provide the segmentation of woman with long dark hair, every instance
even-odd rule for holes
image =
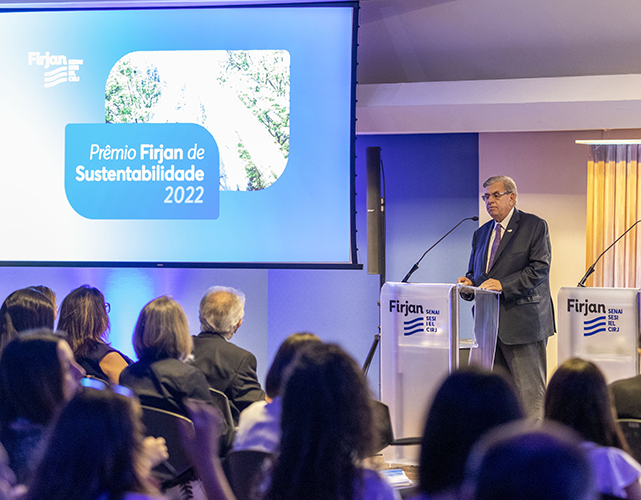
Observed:
[[[88,285],[82,285],[69,293],[64,299],[60,308],[60,315],[57,329],[65,333],[78,363],[86,370],[87,374],[113,384],[118,384],[120,374],[132,361],[107,343],[110,324],[107,310],[108,306],[101,291]]]
[[[562,423],[578,432],[584,441],[583,446],[592,465],[597,490],[602,493],[637,500],[641,499],[641,485],[639,481],[641,474],[641,466],[628,453],[627,443],[615,421],[615,411],[603,374],[594,363],[575,357],[565,362],[559,367],[550,380],[545,397],[545,418]]]
[[[373,424],[370,396],[364,376],[354,360],[337,345],[320,343],[308,346],[298,356],[285,385],[281,420],[282,432],[279,455],[275,461],[265,499],[271,500],[340,500],[391,499],[396,498],[395,493],[375,471],[363,468],[362,461],[372,448]]]
[[[80,387],[80,380],[84,375],[84,370],[75,362],[72,351],[66,341],[56,335],[50,330],[42,329],[31,332],[12,341],[7,345],[0,359],[0,438],[9,455],[9,465],[15,471],[19,483],[26,483],[32,470],[41,441],[46,429],[56,414],[74,395]]]
[[[479,367],[471,366],[453,373],[446,378],[436,394],[429,410],[422,439],[419,467],[419,490],[421,499],[442,500],[456,499],[463,483],[466,459],[476,441],[486,432],[502,424],[524,418],[517,394],[506,378],[497,373],[491,372]]]
[[[100,498],[115,500],[158,498],[160,494],[150,481],[151,462],[143,444],[143,431],[140,417],[141,411],[136,399],[127,397],[108,390],[85,389],[64,407],[52,430],[44,455],[36,471],[25,500],[96,500]]]
[[[55,306],[47,296],[39,290],[30,287],[13,291],[5,300],[0,308],[0,353],[10,341],[17,337],[19,332],[40,328],[46,328],[53,329],[55,314]]]

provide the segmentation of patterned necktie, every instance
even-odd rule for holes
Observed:
[[[488,272],[492,266],[498,249],[500,244],[501,238],[501,225],[496,223],[496,232],[495,237],[493,242],[489,259],[487,269]]]

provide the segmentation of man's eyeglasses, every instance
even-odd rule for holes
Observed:
[[[507,192],[497,192],[489,194],[485,194],[481,195],[481,199],[486,202],[491,198],[495,200],[498,200],[501,196],[512,193],[509,191],[505,191]]]

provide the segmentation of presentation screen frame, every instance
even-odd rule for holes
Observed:
[[[74,259],[56,258],[52,259],[1,257],[8,254],[0,252],[0,266],[9,267],[86,267],[219,268],[294,269],[362,269],[363,265],[358,263],[356,240],[356,220],[355,197],[356,81],[358,14],[358,1],[322,2],[294,2],[270,3],[206,2],[180,2],[176,1],[164,2],[131,1],[123,2],[86,2],[6,3],[0,6],[0,18],[6,14],[21,13],[82,13],[86,12],[99,13],[130,12],[135,13],[172,11],[176,13],[194,11],[208,12],[255,9],[265,13],[275,9],[344,9],[351,10],[351,46],[348,53],[351,58],[349,94],[349,134],[341,159],[341,165],[349,169],[348,200],[344,195],[340,204],[348,212],[342,232],[344,250],[333,252],[341,258],[315,259],[252,259],[237,259],[226,257],[212,260],[195,258],[183,259],[161,258],[137,259],[105,259],[100,257],[95,259]],[[113,181],[119,168],[116,161],[112,170],[105,170],[104,161],[111,158],[104,150],[93,143],[96,136],[106,137],[105,142],[117,143],[119,133],[128,133],[132,125],[122,119],[110,122],[107,118],[106,123],[69,122],[65,128],[64,136],[65,150],[65,169],[64,190],[69,203],[80,217],[89,220],[131,219],[135,222],[148,217],[143,203],[120,204],[112,208],[111,212],[101,213],[100,196],[94,189],[99,183],[77,182],[79,180],[89,180],[89,173],[100,175],[101,164],[104,181],[109,174],[109,181]],[[185,146],[180,152],[191,159],[197,166],[191,165],[191,172],[187,165],[181,171],[181,176],[190,178],[218,176],[218,157],[223,165],[224,144],[220,145],[213,141],[211,146],[205,136],[200,143],[208,146],[204,148],[192,148],[193,152]],[[148,160],[153,158],[153,148],[143,149],[142,143],[152,143],[156,137],[156,144],[168,138],[182,137],[183,133],[192,138],[194,130],[185,132],[179,125],[187,126],[189,122],[185,123],[170,118],[165,121],[161,121],[162,125],[149,123],[137,128],[136,140],[140,146],[135,149],[140,159],[145,153]],[[173,218],[178,219],[189,219],[189,224],[200,223],[190,219],[214,219],[218,217],[219,199],[213,199],[208,213],[214,215],[202,217],[191,212],[181,212],[176,215],[149,217],[151,219],[160,219],[161,223]],[[147,164],[147,169],[143,166],[142,175],[150,178],[153,173],[155,181],[156,169],[160,182],[161,169],[159,158],[166,157],[166,164],[179,156],[168,150],[158,150],[156,146],[156,165]],[[42,247],[55,248],[71,236],[64,233],[64,229],[58,227],[56,239],[55,233],[43,235]],[[200,168],[196,158],[199,150],[205,149],[209,153],[215,150],[216,162]],[[91,163],[88,153],[84,159],[75,158],[66,152],[76,150],[91,151],[91,160],[100,159],[103,163]],[[145,195],[140,191],[136,191],[143,183],[128,182],[134,187],[128,195],[130,200],[136,200]],[[47,63],[48,52],[29,56],[31,63]],[[237,190],[233,187],[221,188],[218,194],[219,198],[232,195],[232,191]],[[72,65],[78,62],[82,65],[81,59],[68,61],[69,74],[68,81],[73,81]],[[74,230],[77,238],[82,238],[82,228]],[[266,187],[259,187],[261,194],[269,191],[271,184]],[[282,171],[272,175],[276,179],[275,184],[279,181]],[[124,64],[135,64],[135,59],[124,61]],[[179,64],[179,62],[162,61],[162,64]],[[107,98],[105,116],[109,117]],[[250,191],[248,187],[242,195],[248,195]],[[45,76],[45,87],[47,83],[46,78],[57,78]],[[47,217],[46,209],[41,215]],[[300,247],[304,247],[306,242],[302,241]],[[179,207],[186,210],[194,207]],[[110,189],[112,184],[104,182]],[[86,70],[81,66],[79,73]],[[324,231],[321,223],[319,232]],[[196,131],[199,138],[202,131]],[[289,121],[286,128],[289,134]],[[78,170],[82,161],[83,168]],[[128,149],[120,147],[126,153]],[[126,178],[123,173],[123,185]],[[349,151],[347,159],[345,151]],[[124,172],[124,164],[120,172]],[[94,180],[102,180],[98,176]],[[180,54],[175,60],[181,59]],[[278,52],[276,47],[272,52]],[[79,239],[79,244],[85,243]],[[226,194],[223,189],[229,190]]]

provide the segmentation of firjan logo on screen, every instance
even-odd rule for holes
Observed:
[[[197,124],[68,124],[65,130],[65,189],[68,201],[78,214],[89,219],[216,219],[219,215],[219,155],[217,143],[206,129]]]
[[[43,54],[39,52],[28,52],[27,60],[29,66],[40,66],[45,70],[44,75],[44,88],[54,87],[59,84],[69,82],[76,83],[80,82],[80,78],[77,73],[84,62],[83,59],[68,59],[66,55],[52,55],[48,51]]]

